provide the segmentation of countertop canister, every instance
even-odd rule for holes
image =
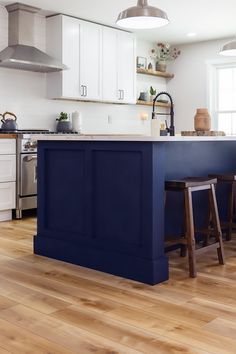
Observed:
[[[194,129],[197,131],[210,131],[211,127],[211,119],[207,109],[205,108],[201,108],[197,109],[194,119]]]
[[[72,131],[74,132],[81,133],[82,129],[82,116],[80,112],[76,111],[72,113]]]
[[[160,119],[156,118],[152,119],[151,120],[151,136],[154,137],[159,137],[160,135],[160,123],[161,125]]]

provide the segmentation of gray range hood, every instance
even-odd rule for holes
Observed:
[[[35,47],[34,42],[35,14],[41,9],[18,3],[14,3],[14,4],[6,6],[6,8],[9,14],[9,46],[0,52],[0,67],[4,67],[45,73],[59,71],[67,69],[67,67],[57,60],[45,53]]]

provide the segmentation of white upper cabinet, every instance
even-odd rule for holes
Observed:
[[[60,16],[62,25],[62,43],[60,43],[62,56],[61,57],[62,63],[66,65],[68,69],[61,72],[58,74],[62,75],[62,89],[61,96],[69,97],[73,98],[77,98],[80,93],[80,68],[79,64],[80,60],[80,50],[79,46],[80,32],[81,31],[80,24],[76,19],[69,17],[64,16]]]
[[[101,54],[102,27],[98,25],[84,21],[80,21],[80,78],[81,92],[82,96],[86,99],[93,100],[101,100],[101,66],[102,52]]]
[[[118,31],[107,27],[103,27],[102,51],[103,52],[102,69],[102,97],[104,101],[113,102],[120,102],[121,96],[118,87]]]
[[[69,69],[61,72],[48,73],[48,97],[53,98],[61,98],[93,100],[101,100],[101,94],[101,26],[74,18],[61,15],[57,15],[47,19],[47,52],[51,55],[62,61]]]
[[[118,36],[118,89],[120,94],[121,100],[126,103],[136,103],[136,62],[135,64],[136,58],[136,44],[135,37],[133,34],[121,31],[119,31]]]
[[[124,103],[135,103],[136,99],[136,67],[135,38],[133,34],[99,25],[67,16],[61,15],[57,15],[47,19],[47,52],[61,61],[68,66],[68,70],[47,74],[48,80],[48,98],[57,98],[115,102]]]
[[[135,37],[133,34],[105,27],[103,27],[103,55],[102,76],[103,96],[103,100],[122,103],[136,103],[136,66],[135,62],[136,58],[136,44]]]
[[[47,19],[47,50],[48,54],[62,61],[68,68],[67,70],[47,74],[47,90],[49,98],[68,98],[77,99],[80,95],[80,68],[79,64],[80,58],[80,50],[79,46],[80,36],[80,24],[78,20],[71,17],[59,15],[58,16],[54,16]]]

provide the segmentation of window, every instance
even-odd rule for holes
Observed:
[[[215,84],[213,102],[213,108],[216,124],[218,130],[223,131],[228,135],[231,134],[236,136],[236,63],[234,64],[230,64],[218,66],[215,66]]]

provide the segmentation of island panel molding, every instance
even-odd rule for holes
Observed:
[[[92,184],[93,196],[92,195],[93,203],[93,232],[94,238],[106,240],[114,245],[118,241],[117,248],[122,243],[131,245],[131,251],[133,246],[142,248],[145,243],[143,239],[145,234],[142,229],[142,216],[145,212],[142,200],[142,182],[145,177],[141,172],[143,155],[141,151],[98,150],[92,152],[93,166],[92,172],[93,180]],[[116,219],[107,217],[111,211],[118,216]],[[120,177],[114,180],[114,174]],[[127,214],[127,210],[132,210],[132,213]]]

